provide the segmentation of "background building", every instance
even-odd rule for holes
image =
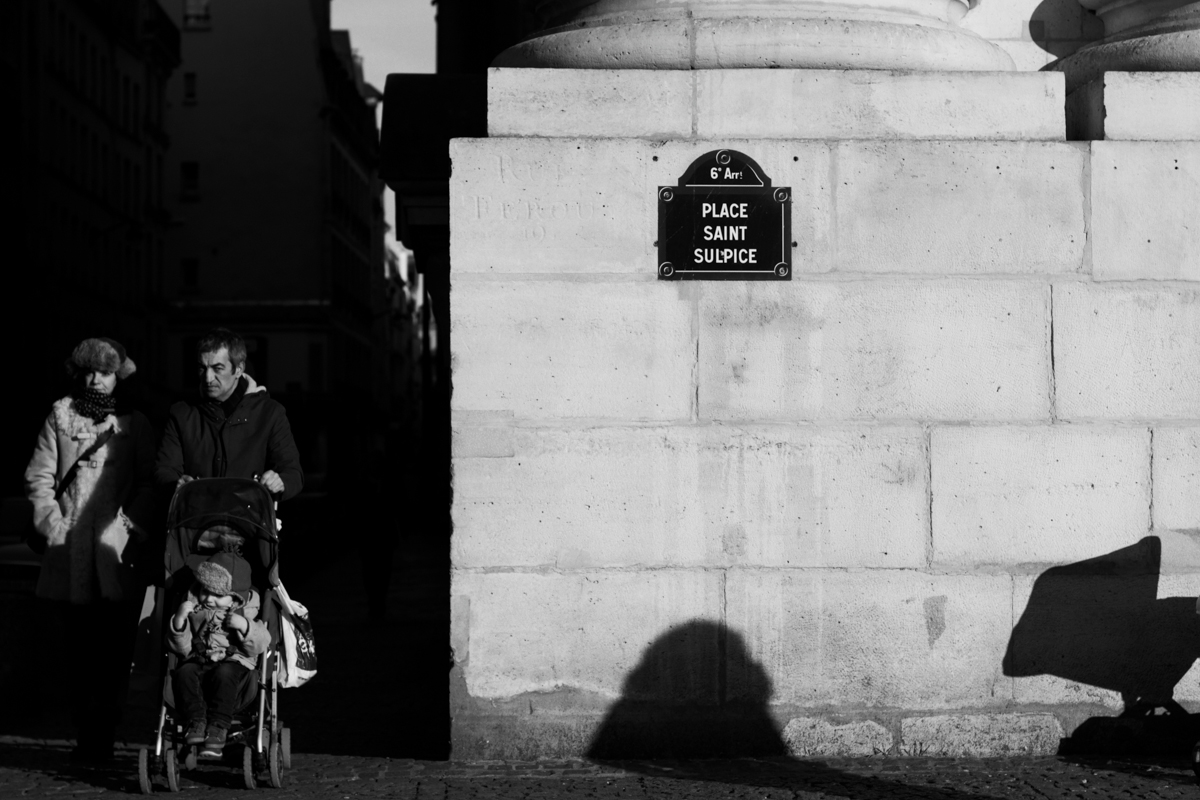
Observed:
[[[286,525],[288,585],[303,594],[306,579],[342,569],[337,587],[357,617],[384,612],[400,537],[422,539],[418,512],[424,387],[437,385],[430,360],[437,328],[412,254],[386,235],[379,176],[378,93],[364,81],[348,32],[330,30],[330,1],[144,0],[21,2],[0,4],[4,90],[17,114],[4,133],[12,158],[3,231],[15,247],[3,318],[18,388],[7,408],[15,433],[2,454],[4,504],[0,519],[0,653],[16,655],[56,641],[32,597],[36,560],[21,540],[31,521],[21,476],[51,402],[69,392],[62,361],[84,336],[111,335],[126,344],[140,369],[121,389],[160,426],[172,401],[195,392],[194,343],[206,330],[223,324],[245,335],[250,349],[248,371],[287,408],[306,474],[306,491],[279,510]],[[387,752],[412,754],[429,735],[424,713],[443,734],[430,755],[445,754],[445,624],[439,621],[431,643],[412,625],[405,641],[437,663],[439,682],[431,678],[414,691],[406,673],[420,658],[399,658],[364,727]],[[58,734],[51,704],[27,703],[4,718],[5,733]],[[327,722],[326,705],[343,708],[336,667],[294,707],[294,715]],[[53,684],[52,675],[33,675],[14,659],[0,659],[0,686]],[[411,696],[433,707],[403,713],[415,722],[401,738],[379,739]],[[354,647],[327,635],[330,652]],[[404,613],[393,595],[391,612]]]
[[[310,491],[325,488],[331,470],[348,481],[357,479],[373,449],[382,449],[392,407],[386,285],[388,279],[380,182],[376,176],[378,152],[374,89],[364,83],[346,32],[329,30],[329,1],[248,3],[211,1],[172,4],[182,36],[183,65],[167,87],[174,109],[170,124],[175,141],[165,172],[174,225],[167,244],[165,294],[172,315],[165,364],[170,385],[191,389],[194,340],[218,323],[247,337],[251,373],[287,407],[300,449]]]
[[[22,388],[7,407],[14,420],[29,421],[1,461],[3,494],[19,494],[24,466],[37,426],[65,385],[62,362],[82,337],[104,331],[126,344],[144,370],[137,383],[143,403],[166,396],[166,380],[152,368],[163,356],[165,250],[170,228],[164,174],[168,149],[166,84],[180,61],[179,31],[155,0],[15,0],[0,7],[0,67],[10,120],[3,134],[12,157],[4,187],[3,233],[10,250],[8,284],[2,298],[6,338],[14,344],[14,373],[22,376]]]

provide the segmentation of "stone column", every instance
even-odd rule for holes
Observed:
[[[602,69],[716,69],[759,68],[1006,71],[1014,68],[1011,58],[996,45],[958,26],[961,19],[980,0],[596,0],[527,0],[545,29],[500,55],[494,67],[556,67]]]
[[[1065,73],[1068,92],[1099,77],[1105,72],[1175,72],[1200,70],[1200,3],[1179,0],[1079,0],[1083,6],[1095,12],[1104,22],[1106,35],[1103,40],[1085,47],[1056,63],[1053,68]]]

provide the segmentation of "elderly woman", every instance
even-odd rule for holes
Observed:
[[[115,729],[121,714],[142,591],[135,562],[141,543],[145,542],[153,508],[154,436],[149,422],[143,414],[121,407],[113,390],[137,369],[120,344],[108,338],[89,338],[78,344],[65,366],[76,382],[70,395],[55,402],[43,426],[25,475],[28,495],[34,507],[34,525],[46,544],[35,594],[64,606],[68,623],[70,651],[80,659],[68,690],[77,737],[76,760],[106,761],[112,758]]]

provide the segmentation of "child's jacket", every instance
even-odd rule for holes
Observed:
[[[258,619],[261,601],[257,592],[251,589],[248,602],[242,604],[236,594],[234,605],[227,609],[210,609],[199,605],[198,597],[190,590],[187,598],[198,604],[191,613],[183,631],[176,631],[168,620],[168,645],[172,651],[184,658],[192,657],[211,662],[233,660],[251,669],[255,668],[257,657],[269,647],[272,637],[265,623]],[[224,629],[225,614],[238,614],[246,618],[249,623],[248,631],[244,636],[235,631]]]

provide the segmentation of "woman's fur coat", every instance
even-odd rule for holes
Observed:
[[[25,476],[28,495],[34,506],[34,527],[48,541],[35,594],[40,597],[80,604],[100,600],[120,600],[136,590],[135,556],[140,544],[146,540],[153,509],[154,437],[148,419],[137,411],[109,417],[99,424],[77,412],[69,396],[56,402],[43,426]],[[77,460],[80,464],[73,480],[59,493],[61,484]]]

